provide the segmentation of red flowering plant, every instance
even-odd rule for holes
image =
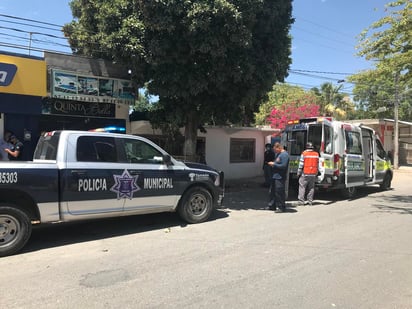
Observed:
[[[272,128],[284,129],[288,121],[291,120],[310,117],[314,117],[319,115],[320,106],[312,102],[300,104],[300,101],[295,101],[293,102],[285,103],[280,106],[273,108],[270,114],[267,119],[270,124]]]

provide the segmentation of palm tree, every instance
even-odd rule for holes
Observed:
[[[320,111],[322,115],[327,116],[332,116],[338,119],[345,119],[350,111],[354,110],[354,105],[348,95],[340,92],[343,87],[342,84],[335,86],[331,83],[324,83],[320,86],[320,90],[316,87],[311,89],[318,97],[321,105]]]

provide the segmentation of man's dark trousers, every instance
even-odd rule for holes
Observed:
[[[285,181],[282,179],[272,179],[271,194],[271,198],[274,202],[274,206],[272,206],[276,209],[277,208],[281,210],[281,211],[285,211],[286,210],[285,199]]]

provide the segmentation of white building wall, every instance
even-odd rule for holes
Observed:
[[[263,175],[263,165],[264,147],[267,142],[270,142],[270,136],[279,130],[264,128],[256,128],[244,127],[238,128],[205,126],[207,133],[198,132],[198,137],[205,137],[205,147],[206,151],[205,155],[206,163],[216,169],[225,173],[225,179],[236,179],[254,177]],[[246,163],[230,163],[230,138],[246,138],[255,140],[255,161]],[[142,135],[161,134],[160,131],[152,129],[148,121],[135,121],[130,124],[131,134]]]
[[[262,165],[263,167],[263,160],[264,148],[266,141],[266,136],[272,134],[275,130],[264,130],[253,128],[232,128],[206,127],[207,133],[202,133],[198,135],[206,138],[206,163],[216,169],[223,171],[226,179],[234,179],[256,177],[263,174]],[[230,138],[240,138],[255,139],[255,162],[235,163],[230,163]]]

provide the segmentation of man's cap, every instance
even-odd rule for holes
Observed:
[[[311,142],[307,142],[309,143],[306,143],[306,149],[313,149],[314,148],[312,143]]]

